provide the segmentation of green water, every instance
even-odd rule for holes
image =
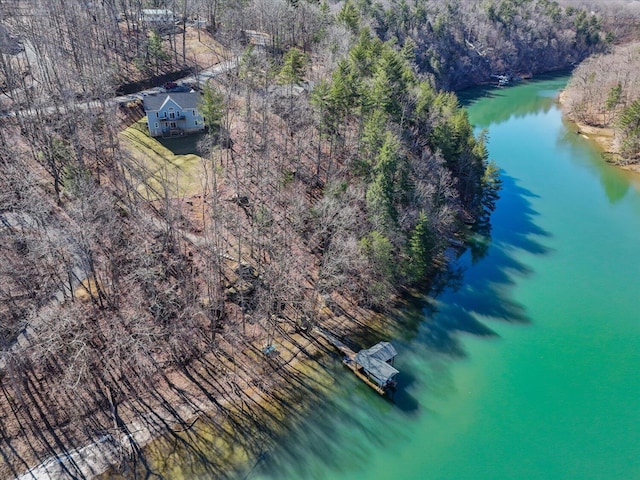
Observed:
[[[461,277],[456,288],[447,288],[417,317],[409,312],[404,331],[394,342],[400,352],[396,365],[401,372],[399,389],[393,402],[386,401],[353,378],[337,364],[333,366],[339,393],[316,407],[246,478],[256,480],[279,479],[419,479],[423,480],[510,479],[640,479],[640,321],[638,279],[640,272],[640,197],[636,177],[603,164],[592,146],[563,123],[553,99],[567,78],[539,80],[492,92],[468,101],[471,122],[479,128],[489,129],[489,153],[503,170],[504,189],[492,220],[492,240],[483,258],[472,259],[470,252],[460,258]]]

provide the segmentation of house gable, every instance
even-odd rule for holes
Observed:
[[[182,107],[177,103],[168,95],[164,102],[158,110],[158,113],[162,114],[163,113],[167,113],[171,111],[181,114],[184,111]]]

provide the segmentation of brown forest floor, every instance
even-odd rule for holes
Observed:
[[[216,335],[215,347],[208,353],[176,365],[172,363],[151,378],[132,370],[119,387],[117,398],[112,397],[108,385],[83,386],[73,393],[61,389],[45,375],[33,374],[26,378],[14,378],[10,372],[2,378],[0,409],[0,437],[5,446],[1,449],[0,478],[12,478],[45,461],[63,477],[78,468],[87,478],[102,473],[104,478],[132,478],[134,470],[144,475],[154,471],[168,478],[189,478],[196,473],[218,478],[260,456],[282,433],[285,424],[293,424],[303,417],[305,409],[322,398],[332,388],[333,378],[326,359],[332,348],[311,330],[301,326],[295,312],[285,307],[282,322],[274,323],[243,315],[236,304],[227,301],[225,319]],[[271,156],[263,159],[261,149],[254,150],[260,139],[257,122],[246,124],[246,100],[232,92],[231,134],[234,154],[245,161],[238,163],[242,187],[253,198],[269,204],[276,195],[287,150],[295,146],[298,172],[313,171],[317,132],[287,132],[277,116],[268,119]],[[392,324],[390,319],[360,306],[348,297],[333,293],[328,307],[326,299],[317,302],[315,321],[330,331],[363,346],[374,339],[388,338]],[[204,191],[199,193],[194,182],[171,200],[181,213],[183,227],[181,244],[196,269],[203,268],[199,254],[205,228],[203,219],[209,217],[214,206]],[[251,218],[244,209],[230,201],[238,192],[232,177],[221,175],[218,194],[239,230],[249,230]],[[225,53],[218,47],[207,47],[213,40],[198,40],[196,32],[189,32],[190,48],[203,68],[219,62]],[[302,244],[292,246],[292,261],[307,266],[306,273],[295,282],[303,291],[314,278],[317,256]],[[228,286],[237,283],[237,241],[229,226],[223,233],[227,256],[224,269],[224,283]],[[314,188],[300,184],[294,194],[313,201]],[[261,261],[244,248],[240,248],[243,262],[254,264]],[[55,452],[76,452],[63,462],[50,461]],[[263,350],[268,344],[275,347],[273,354],[265,355]],[[95,432],[104,432],[103,443],[97,443]],[[15,395],[27,395],[29,408]],[[224,166],[226,172],[232,172],[228,157]]]

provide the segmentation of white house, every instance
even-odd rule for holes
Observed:
[[[141,9],[141,19],[144,24],[151,26],[161,26],[170,24],[174,22],[174,16],[172,10],[166,9]]]
[[[248,45],[251,45],[263,48],[270,47],[274,47],[274,41],[273,36],[267,33],[253,30],[242,30],[241,32],[244,43]]]
[[[144,109],[147,115],[147,123],[151,137],[165,137],[180,136],[191,133],[205,131],[205,121],[199,110],[202,99],[200,93],[194,92],[172,92],[152,94],[143,98]]]

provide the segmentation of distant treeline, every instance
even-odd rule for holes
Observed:
[[[383,2],[369,0],[355,1],[349,0],[342,10],[356,9],[370,19],[377,34],[383,39],[396,38],[401,45],[410,44],[414,46],[417,64],[421,72],[432,74],[438,87],[455,90],[490,81],[494,75],[534,74],[571,67],[594,52],[602,50],[614,38],[602,31],[601,16],[570,6],[562,7],[556,2],[548,0],[499,0],[495,1],[471,0],[467,1],[449,0],[390,0]]]

